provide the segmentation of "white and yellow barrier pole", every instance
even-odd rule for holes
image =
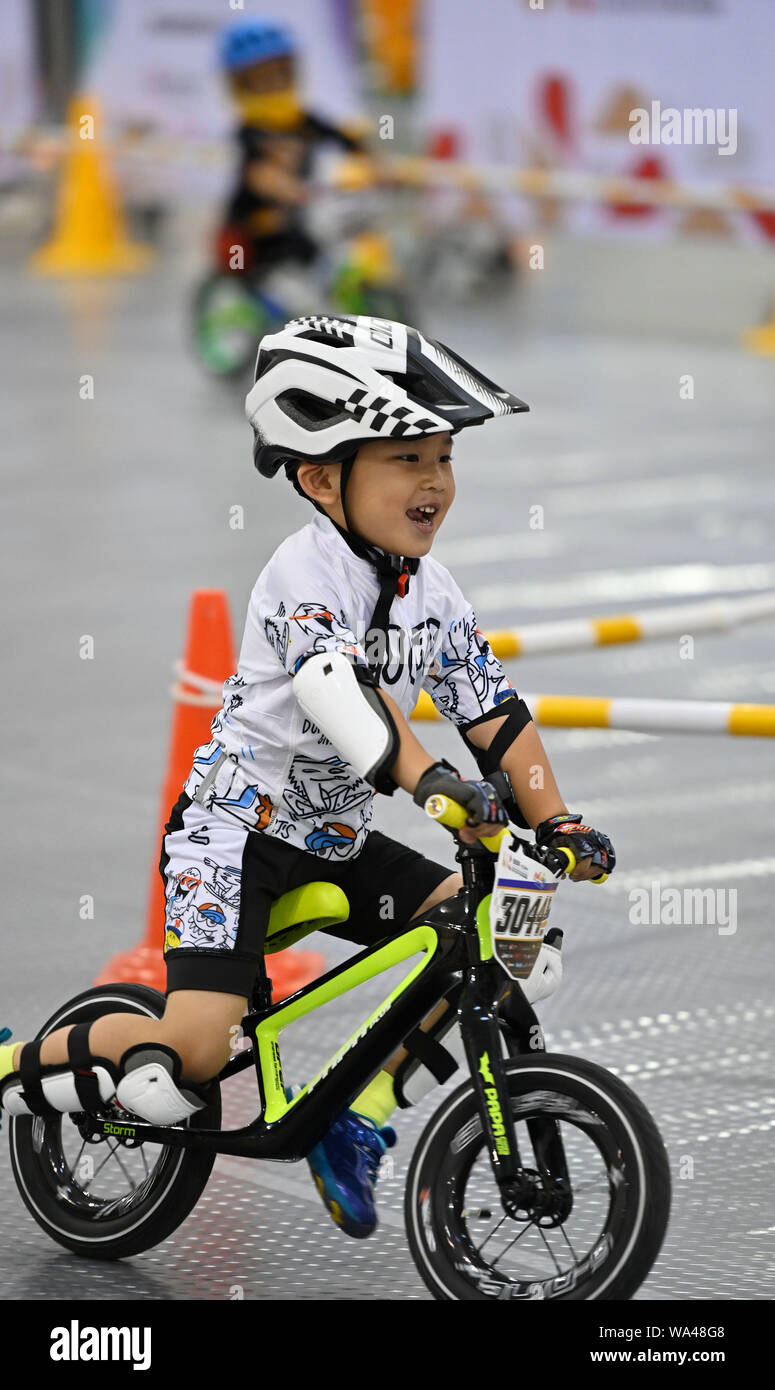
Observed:
[[[604,175],[563,169],[515,169],[505,164],[494,165],[466,163],[429,157],[403,156],[390,161],[395,176],[403,182],[414,186],[474,188],[489,193],[517,194],[541,199],[548,198],[607,203],[657,206],[680,209],[703,208],[732,212],[767,210],[775,210],[775,188],[763,186],[759,188],[723,185],[707,185]]]
[[[775,593],[763,593],[732,600],[719,599],[692,605],[673,606],[631,613],[529,625],[513,630],[499,630],[485,634],[498,660],[508,660],[524,655],[570,650],[708,631],[728,630],[746,622],[775,617]]]
[[[737,704],[718,702],[528,694],[520,692],[537,724],[564,727],[596,727],[657,733],[671,732],[718,733],[745,736],[775,737],[775,705]],[[212,707],[221,699],[221,685],[186,669],[184,663],[176,662],[176,673],[189,689],[182,693],[180,684],[174,685],[173,695],[188,704]],[[417,721],[438,721],[442,719],[428,694],[422,691],[411,718]]]
[[[506,164],[476,164],[424,156],[382,157],[394,181],[410,187],[450,187],[496,194],[519,194],[526,197],[684,209],[708,209],[723,212],[775,211],[775,186],[736,186],[610,176],[583,171],[533,168],[516,169]],[[112,136],[108,149],[116,156],[202,164],[227,168],[232,161],[228,143],[225,139],[182,138],[176,135],[151,133]],[[40,126],[24,133],[9,144],[12,152],[24,155],[53,158],[67,150],[69,139],[67,131],[60,126]]]
[[[728,734],[746,736],[775,737],[775,705],[739,704],[717,702],[527,694],[520,692],[537,724],[567,727],[596,727],[656,733],[675,732]],[[441,718],[427,693],[422,692],[412,715],[412,720],[437,720]]]

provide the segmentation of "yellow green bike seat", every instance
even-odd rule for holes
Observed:
[[[349,902],[344,892],[336,885],[326,882],[311,882],[287,892],[274,902],[271,908],[264,954],[269,955],[287,948],[306,935],[347,920],[349,916]]]

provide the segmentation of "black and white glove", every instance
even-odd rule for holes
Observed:
[[[564,845],[572,850],[577,861],[590,856],[593,868],[597,868],[601,871],[592,881],[602,883],[615,868],[616,858],[612,843],[606,834],[581,823],[583,817],[577,813],[566,813],[549,818],[538,825],[535,832],[536,843],[541,848],[558,848]]]
[[[413,796],[414,802],[422,808],[429,797],[436,795],[444,796],[462,805],[468,813],[470,825],[503,825],[507,824],[507,816],[497,792],[489,782],[463,779],[452,765],[443,760],[432,765],[421,775]]]

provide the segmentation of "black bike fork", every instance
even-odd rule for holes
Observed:
[[[461,1031],[472,1078],[474,1082],[484,1132],[488,1137],[490,1158],[495,1179],[501,1191],[504,1205],[524,1207],[535,1194],[534,1182],[524,1173],[517,1143],[509,1092],[501,1055],[501,1032],[494,1002],[500,968],[493,962],[483,962],[469,967],[466,973],[466,982],[459,1005]]]
[[[537,1167],[546,1191],[552,1193],[555,1201],[559,1200],[558,1194],[562,1193],[563,1208],[568,1215],[572,1207],[572,1192],[560,1124],[556,1118],[548,1115],[536,1115],[526,1119],[526,1126],[533,1150]],[[517,982],[509,980],[496,1003],[509,1055],[516,1057],[546,1052],[543,1033],[536,1015]],[[562,940],[562,932],[556,931],[554,935]]]

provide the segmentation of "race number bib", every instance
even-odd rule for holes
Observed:
[[[515,979],[526,979],[533,969],[547,925],[552,902],[559,878],[525,854],[519,847],[510,848],[510,836],[505,835],[501,845],[496,870],[495,886],[491,897],[490,914],[494,954],[508,974]]]

